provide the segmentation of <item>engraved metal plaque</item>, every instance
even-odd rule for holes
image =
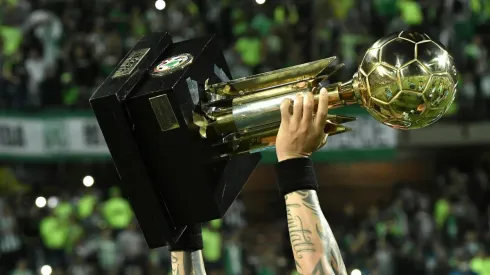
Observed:
[[[152,108],[162,131],[163,132],[178,128],[181,127],[180,126],[166,94],[163,95],[160,95],[149,99]]]
[[[129,55],[123,62],[113,75],[112,78],[116,78],[131,75],[131,74],[141,61],[148,52],[149,52],[150,48],[147,48],[143,49],[131,52]]]

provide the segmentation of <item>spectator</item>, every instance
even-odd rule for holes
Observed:
[[[67,222],[68,224],[68,231],[66,243],[65,247],[67,254],[72,254],[74,251],[74,249],[78,244],[81,240],[84,235],[84,233],[83,228],[79,225],[78,221],[75,216],[71,216]]]
[[[10,56],[7,60],[4,67],[3,72],[6,82],[4,87],[9,97],[12,101],[11,107],[20,109],[24,107],[27,99],[27,85],[28,77],[25,65],[23,61],[23,56],[21,52],[17,52]]]
[[[464,241],[463,248],[466,253],[472,257],[479,253],[481,249],[480,245],[478,241],[478,236],[476,232],[474,231],[467,231],[465,235]]]
[[[133,221],[126,230],[123,231],[119,234],[117,242],[119,249],[121,249],[123,260],[124,265],[130,268],[128,275],[140,274],[144,269],[145,271],[147,262],[146,263],[145,257],[147,253],[145,241],[139,231],[135,223]]]
[[[67,221],[59,218],[53,214],[50,214],[43,218],[40,223],[40,234],[44,247],[44,253],[46,258],[46,262],[51,266],[55,268],[65,268],[67,264],[65,249],[69,232],[69,227]]]
[[[446,194],[445,194],[437,200],[435,204],[434,215],[436,221],[436,225],[438,228],[442,228],[446,221],[450,211],[450,204],[449,202]]]
[[[240,243],[240,233],[236,232],[225,242],[224,246],[225,254],[225,258],[224,263],[225,261],[226,274],[233,275],[238,275],[243,274],[243,263],[245,258],[243,250]]]
[[[472,259],[470,263],[470,266],[471,270],[479,274],[480,275],[489,275],[490,273],[490,258],[487,254],[485,248],[481,247],[478,252]]]
[[[2,208],[3,213],[0,217],[0,251],[1,255],[0,260],[0,272],[4,272],[8,274],[10,272],[14,269],[17,262],[22,256],[22,242],[18,232],[17,218],[12,211],[9,205],[4,204]]]
[[[261,41],[257,34],[252,30],[249,30],[246,34],[238,39],[235,46],[236,51],[239,53],[243,62],[252,69],[252,73],[256,74],[259,72],[262,59],[262,52],[263,50]]]
[[[382,238],[378,240],[375,255],[377,270],[379,274],[388,275],[394,275],[395,273],[395,265],[393,256],[394,256],[393,250],[390,246],[386,241],[386,240]]]
[[[455,269],[448,275],[479,275],[470,269],[468,263],[465,261],[461,260],[457,262],[457,265]]]
[[[244,216],[245,214],[245,205],[241,199],[237,198],[232,204],[226,213],[222,220],[223,222],[223,230],[226,232],[234,232],[238,230],[240,230],[246,227],[247,223]]]
[[[341,218],[341,224],[343,228],[341,228],[341,230],[347,233],[351,233],[351,231],[357,231],[358,229],[358,223],[356,215],[356,210],[355,205],[351,202],[349,202],[345,204]]]
[[[150,264],[148,273],[151,274],[165,274],[170,273],[171,265],[170,261],[171,257],[167,247],[163,247],[159,248],[153,249],[150,252],[149,256],[149,260]]]
[[[94,270],[91,266],[86,263],[85,263],[83,259],[77,256],[73,256],[74,260],[72,264],[70,266],[68,270],[68,275],[89,275],[94,274]],[[106,274],[111,275],[111,273],[103,273]]]
[[[36,10],[30,14],[24,25],[24,32],[28,32],[32,31],[35,37],[41,42],[43,51],[38,53],[39,56],[43,56],[46,66],[54,66],[55,63],[59,54],[59,48],[58,43],[61,38],[63,31],[63,26],[59,17],[52,13],[46,10]]]
[[[118,246],[112,237],[113,233],[107,229],[103,231],[100,239],[99,244],[97,255],[99,268],[101,272],[105,274],[112,275],[118,274],[118,266],[121,259],[118,258]]]
[[[73,83],[76,87],[78,89],[78,93],[80,97],[78,100],[81,102],[87,102],[90,97],[94,87],[100,70],[94,58],[88,50],[86,45],[79,43],[74,46],[72,57],[73,62],[71,62],[73,79]]]
[[[37,48],[32,48],[25,62],[25,65],[28,77],[27,85],[28,97],[28,101],[30,106],[40,107],[41,103],[42,92],[41,87],[42,83],[46,80],[47,76],[48,64],[43,58],[41,51]]]
[[[418,246],[424,247],[431,242],[434,235],[435,225],[431,216],[428,211],[428,203],[424,203],[414,217],[415,231],[413,235],[417,240]]]
[[[0,36],[0,70],[0,102],[8,102],[8,96],[9,96],[6,91],[7,91],[7,83],[8,75],[6,75],[3,69],[5,65],[6,60],[5,59],[4,46],[4,42],[3,37]]]
[[[479,216],[477,208],[468,196],[464,195],[457,204],[454,205],[454,212],[459,219],[460,219],[462,223],[460,224],[466,229],[476,229],[478,222]]]
[[[114,231],[115,237],[123,230],[128,227],[133,220],[133,215],[131,207],[128,201],[122,197],[118,188],[114,187],[110,189],[110,197],[104,204],[102,210],[104,217],[107,222],[109,226]]]
[[[14,269],[10,275],[34,275],[34,274],[28,267],[27,261],[25,260],[19,260],[18,262],[17,260],[15,271]]]
[[[209,223],[204,226],[202,230],[204,250],[203,248],[203,258],[206,263],[206,267],[210,274],[215,274],[221,271],[223,267],[222,250],[223,250],[222,243],[222,237],[218,228]]]

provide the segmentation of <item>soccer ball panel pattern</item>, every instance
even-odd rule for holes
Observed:
[[[402,32],[397,36],[401,38],[402,38],[415,42],[415,43],[425,41],[431,41],[430,37],[428,35],[420,33],[412,32]]]
[[[358,79],[366,89],[360,92],[361,100],[370,114],[379,121],[391,127],[399,129],[413,129],[425,127],[438,120],[447,110],[453,101],[455,96],[458,74],[452,58],[444,47],[438,43],[431,40],[428,35],[412,32],[401,32],[390,35],[375,42],[365,55],[359,67]]]
[[[448,72],[450,64],[452,60],[449,59],[449,54],[442,48],[437,44],[431,41],[427,41],[429,42],[424,42],[416,44],[416,58],[419,60],[423,60],[425,65],[429,68],[431,72],[436,73],[443,73]]]
[[[388,104],[401,90],[399,79],[397,75],[397,71],[389,67],[382,65],[377,65],[373,71],[369,74],[368,79],[369,84],[374,83],[378,84],[376,86],[371,85],[371,97],[376,99],[383,103]]]
[[[388,64],[391,66],[398,68],[411,61],[415,59],[415,43],[401,38],[396,38],[383,46],[381,52],[380,60],[384,63]]]
[[[422,93],[426,88],[431,76],[431,74],[427,68],[418,61],[414,61],[405,65],[399,70],[402,88],[404,90],[421,92]]]

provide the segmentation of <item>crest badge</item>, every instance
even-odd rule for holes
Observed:
[[[182,69],[192,63],[193,59],[192,55],[186,53],[184,54],[176,55],[166,59],[162,61],[152,70],[151,74],[155,76],[162,76],[170,74],[174,72]]]

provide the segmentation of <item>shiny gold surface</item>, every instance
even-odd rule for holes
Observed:
[[[171,105],[169,100],[166,94],[163,94],[149,99],[151,106],[156,117],[162,132],[172,130],[180,127],[180,126]]]
[[[452,58],[442,45],[430,39],[427,35],[411,32],[400,32],[379,39],[367,51],[354,77],[346,82],[323,85],[322,81],[341,68],[343,64],[335,64],[336,57],[328,58],[266,73],[206,86],[206,91],[209,101],[203,104],[201,115],[196,116],[201,136],[216,140],[216,146],[221,146],[223,156],[259,151],[274,145],[276,136],[280,123],[280,103],[285,99],[293,99],[298,92],[313,92],[316,101],[320,88],[326,87],[329,97],[329,108],[336,108],[357,103],[363,105],[374,118],[384,124],[397,129],[415,129],[427,126],[438,120],[448,109],[455,97],[457,82],[457,71]],[[340,124],[356,118],[329,115],[326,122],[325,131],[329,136],[352,130]]]
[[[367,88],[359,90],[362,101],[368,111],[374,118],[388,126],[399,129],[415,129],[425,127],[437,121],[448,109],[455,97],[457,82],[457,72],[453,59],[441,44],[432,40],[425,34],[406,32],[401,32],[378,40],[367,52],[359,68],[359,81]]]
[[[282,69],[241,78],[227,82],[215,84],[206,88],[209,92],[221,95],[244,95],[244,94],[256,92],[277,86],[282,86],[285,84],[289,84],[306,80],[311,80],[318,76],[337,59],[335,57],[331,57]]]

